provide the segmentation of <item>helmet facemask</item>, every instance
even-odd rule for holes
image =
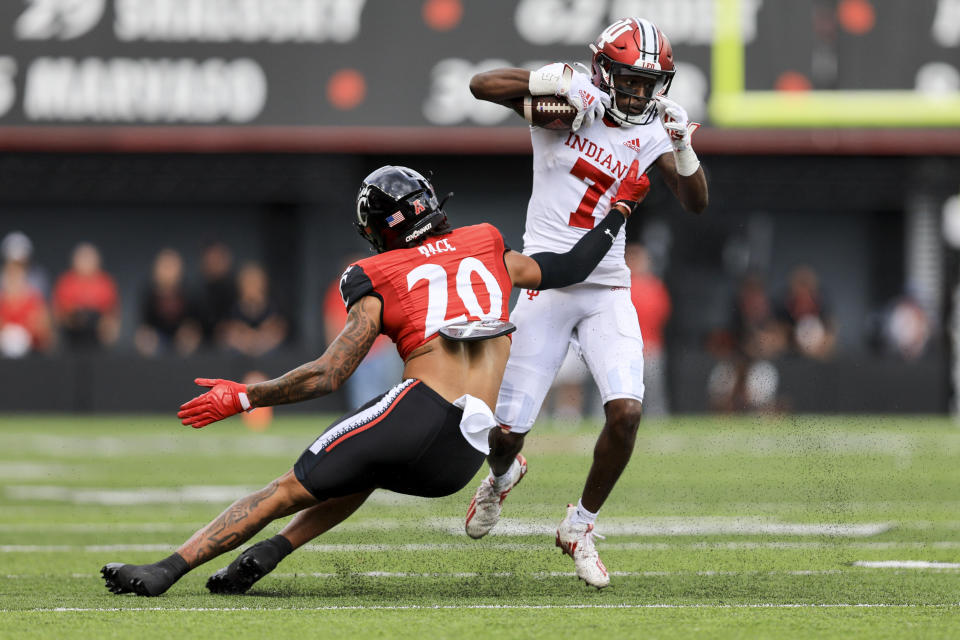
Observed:
[[[600,90],[606,92],[610,97],[611,105],[605,110],[610,117],[622,125],[645,125],[654,121],[657,116],[655,97],[668,94],[676,70],[644,69],[624,63],[615,61],[591,45],[595,53],[593,68],[595,82]]]

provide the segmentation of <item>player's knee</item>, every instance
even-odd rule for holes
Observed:
[[[607,425],[619,436],[632,438],[636,434],[642,415],[642,405],[639,401],[631,399],[620,399],[609,402],[606,406]]]
[[[283,511],[288,511],[292,509],[301,508],[307,504],[315,501],[309,493],[291,471],[272,482],[262,490],[264,496],[276,502],[278,508]]]

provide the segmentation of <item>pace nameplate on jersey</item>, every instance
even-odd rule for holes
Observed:
[[[512,333],[516,330],[516,325],[508,321],[494,320],[478,320],[466,322],[460,322],[444,326],[439,329],[440,334],[449,339],[456,341],[476,341],[494,338]]]

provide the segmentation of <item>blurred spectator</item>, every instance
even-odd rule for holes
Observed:
[[[6,235],[0,243],[0,254],[5,262],[13,261],[23,263],[27,271],[27,279],[30,285],[45,298],[49,293],[49,279],[45,270],[40,266],[32,263],[33,245],[28,236],[20,231],[12,231]]]
[[[708,377],[708,394],[712,409],[726,412],[741,411],[769,411],[776,408],[780,375],[772,361],[785,351],[787,343],[786,334],[776,315],[762,278],[757,273],[750,273],[742,280],[734,299],[729,327],[711,336],[710,349],[719,360]]]
[[[58,278],[54,290],[52,303],[55,322],[62,330],[66,343],[70,348],[81,349],[113,344],[119,335],[120,321],[118,292],[114,280],[102,270],[100,253],[94,245],[85,242],[77,245],[72,256],[71,267]]]
[[[883,327],[883,339],[886,350],[906,360],[913,360],[919,358],[923,353],[928,343],[931,333],[930,321],[926,312],[913,295],[906,294],[893,302],[886,315]]]
[[[348,378],[344,386],[350,410],[358,408],[375,396],[382,393],[393,385],[402,375],[403,363],[396,351],[390,338],[382,334],[376,339],[367,355],[360,363],[353,375]],[[346,324],[347,312],[339,288],[340,281],[339,277],[330,284],[325,293],[323,301],[323,318],[326,344],[330,345]],[[343,269],[363,256],[352,256],[344,262]]]
[[[141,323],[135,334],[135,345],[141,354],[148,356],[174,351],[181,355],[193,354],[202,339],[199,323],[193,318],[184,283],[182,258],[177,251],[167,248],[160,251],[154,259],[151,279],[141,299]]]
[[[280,313],[276,305],[270,297],[267,273],[259,264],[249,263],[241,268],[237,276],[237,300],[225,327],[225,344],[231,349],[248,356],[259,356],[269,352],[280,346],[286,339],[288,328],[287,322]]]
[[[669,412],[666,367],[663,338],[663,330],[670,316],[672,309],[671,298],[663,282],[652,272],[650,256],[643,244],[631,243],[626,246],[625,255],[626,262],[631,272],[631,299],[636,310],[643,339],[644,370],[643,375],[645,388],[643,406],[643,413],[645,417],[667,416]]]
[[[223,344],[225,338],[226,323],[237,301],[236,279],[233,270],[233,257],[228,247],[220,242],[214,242],[204,247],[201,258],[201,280],[197,293],[195,306],[202,330],[204,343],[208,346]]]
[[[803,356],[816,359],[825,359],[831,356],[835,346],[836,336],[829,310],[819,287],[818,277],[812,268],[804,264],[793,269],[790,275],[787,292],[778,309],[778,315],[788,328],[790,344],[796,352]]]
[[[771,360],[781,355],[788,346],[784,330],[775,313],[774,308],[762,277],[754,272],[746,276],[741,283],[735,299],[731,323],[736,350],[750,360]]]
[[[270,406],[258,407],[254,410],[241,412],[241,417],[242,421],[250,430],[259,432],[266,431],[272,423],[274,407]],[[248,385],[266,381],[270,379],[265,373],[257,370],[253,370],[244,375],[242,379],[242,383]]]
[[[47,306],[40,292],[29,284],[26,264],[21,261],[11,260],[5,262],[0,273],[0,355],[13,358],[22,357],[33,351],[46,351],[52,346],[53,338]]]

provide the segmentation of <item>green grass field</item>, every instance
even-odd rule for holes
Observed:
[[[194,571],[158,599],[111,595],[97,573],[107,561],[146,563],[165,556],[234,499],[282,474],[328,421],[280,416],[267,433],[251,433],[236,419],[194,432],[170,417],[2,417],[0,427],[0,638],[124,637],[525,638],[805,638],[960,638],[960,428],[946,420],[907,418],[691,418],[643,425],[632,462],[598,519],[600,555],[613,575],[610,588],[598,593],[574,578],[572,562],[555,548],[552,535],[567,503],[578,499],[596,435],[595,424],[564,432],[545,423],[527,439],[530,473],[505,504],[504,517],[490,536],[475,542],[462,533],[462,519],[476,483],[445,499],[429,500],[377,492],[353,518],[290,557],[245,596],[212,596],[203,588],[207,576],[235,556],[232,552]]]

